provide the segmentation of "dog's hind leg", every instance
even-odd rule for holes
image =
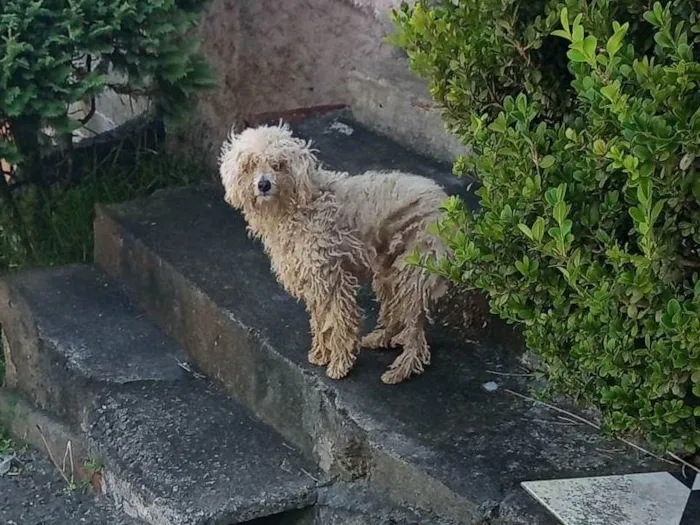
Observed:
[[[424,371],[424,367],[430,363],[431,355],[425,333],[425,327],[430,306],[435,296],[441,293],[439,279],[435,276],[426,275],[419,267],[404,266],[397,271],[396,280],[397,292],[391,302],[392,308],[389,316],[402,322],[401,330],[393,337],[389,344],[393,346],[403,346],[403,351],[382,376],[382,382],[389,384],[394,384],[402,382],[411,376],[420,374]]]
[[[385,349],[390,347],[392,338],[398,334],[402,328],[402,324],[399,317],[392,315],[392,310],[396,310],[396,305],[393,301],[396,294],[394,288],[392,278],[384,275],[375,275],[372,281],[372,287],[376,299],[380,306],[377,325],[373,331],[363,337],[360,344],[361,348],[372,349]]]

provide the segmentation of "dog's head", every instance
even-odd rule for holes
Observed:
[[[277,215],[281,212],[290,212],[310,202],[317,191],[314,179],[314,173],[317,168],[317,160],[308,143],[301,139],[294,137],[287,125],[281,124],[277,126],[264,126],[246,129],[238,134],[232,132],[222,147],[220,158],[220,175],[225,191],[225,199],[233,207],[249,213]]]

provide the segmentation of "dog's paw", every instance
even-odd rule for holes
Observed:
[[[404,381],[408,378],[410,374],[400,369],[391,369],[384,373],[381,377],[382,382],[386,384],[391,384],[391,385],[400,383]]]
[[[308,352],[308,362],[316,366],[326,366],[330,361],[330,355],[326,353],[321,350],[316,349]]]
[[[393,346],[384,329],[377,329],[363,337],[360,343],[361,348],[368,349],[387,349]]]
[[[341,379],[347,376],[349,372],[352,367],[352,364],[347,364],[343,362],[331,361],[326,370],[327,376],[332,379]]]
[[[424,367],[420,357],[408,352],[404,351],[392,364],[386,372],[381,376],[381,380],[386,384],[397,384],[402,382],[415,375],[419,375],[424,372]]]

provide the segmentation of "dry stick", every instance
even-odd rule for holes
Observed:
[[[66,445],[66,449],[64,453],[63,462],[62,466],[64,471],[66,470],[66,463],[67,459],[70,463],[71,473],[70,480],[71,478],[71,486],[73,486],[75,479],[75,468],[73,458],[72,449],[72,445],[71,441],[67,441]]]
[[[513,377],[534,377],[535,375],[536,374],[530,373],[508,373],[489,370],[486,370],[486,372],[495,375]]]
[[[600,431],[600,426],[578,415],[566,410],[536,399],[508,389],[503,390],[515,396],[523,399],[546,407],[568,416],[599,431]],[[643,453],[669,464],[675,465],[674,462],[659,456],[630,441],[620,437],[617,437],[618,440],[634,448]]]
[[[39,432],[41,438],[47,451],[50,460],[56,468],[68,486],[72,486],[72,484],[58,464],[54,457],[52,452],[38,423],[36,426]]]
[[[676,454],[670,452],[667,454],[675,460],[681,463],[685,467],[687,467],[693,470],[698,473],[700,473],[700,468],[684,460],[676,455]]]
[[[300,468],[301,472],[317,483],[320,483],[320,480],[317,478],[313,476],[313,475],[303,468]]]

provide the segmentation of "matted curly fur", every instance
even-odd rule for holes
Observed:
[[[427,226],[438,218],[440,206],[447,196],[439,186],[429,179],[396,171],[370,172],[355,176],[326,170],[321,167],[309,143],[293,136],[287,125],[247,128],[239,134],[232,132],[220,151],[220,173],[227,203],[243,212],[250,235],[262,241],[278,280],[291,295],[303,301],[310,316],[312,346],[308,356],[310,363],[327,367],[327,376],[337,379],[346,376],[352,368],[360,347],[374,349],[400,346],[404,350],[382,376],[384,383],[395,384],[423,371],[431,357],[425,334],[430,308],[448,290],[443,280],[406,263],[403,257],[417,247],[423,252],[442,253],[444,249],[439,240],[428,233]],[[378,324],[374,331],[360,339],[360,326],[363,314],[356,297],[362,279],[371,279],[373,291],[380,305]]]

